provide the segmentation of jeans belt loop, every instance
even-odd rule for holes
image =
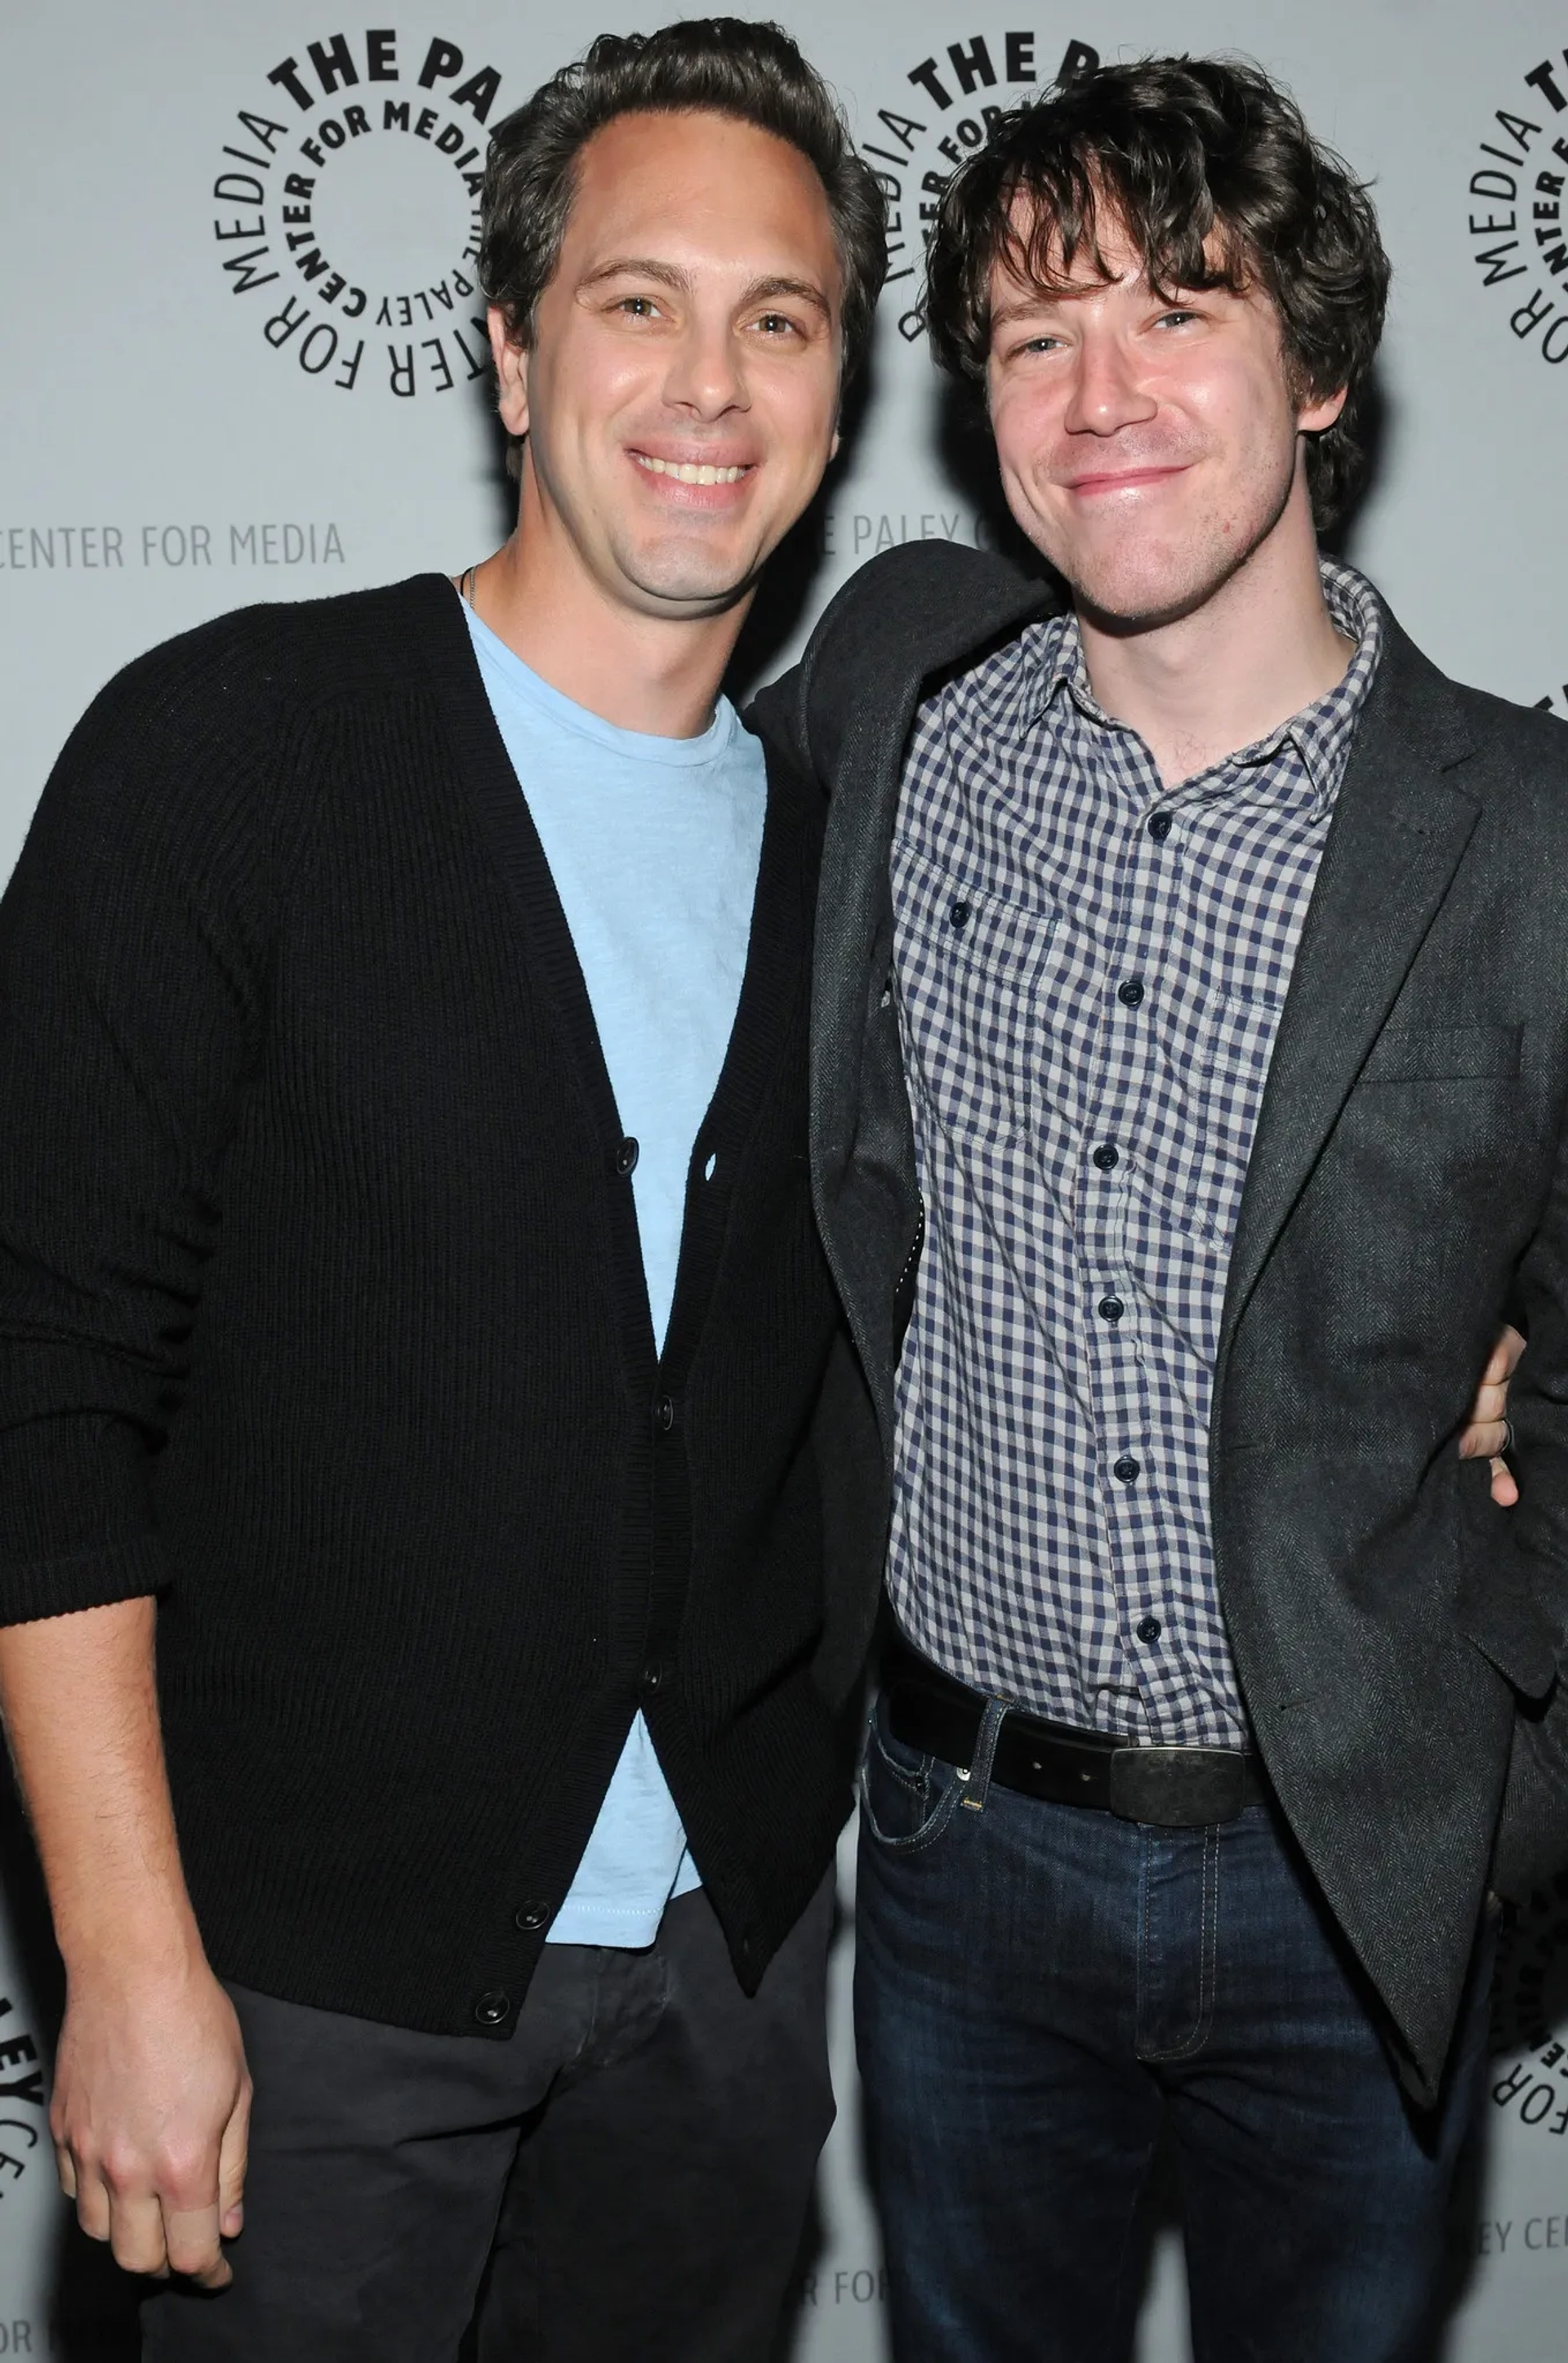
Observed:
[[[960,1802],[962,1807],[978,1812],[983,1811],[987,1802],[996,1748],[1003,1720],[1009,1710],[1007,1702],[992,1696],[987,1698],[976,1741],[971,1764],[960,1776],[963,1781]]]

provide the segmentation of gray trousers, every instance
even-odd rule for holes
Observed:
[[[825,2046],[824,1970],[833,1904],[830,1877],[748,2001],[738,1987],[712,1907],[701,1890],[670,1904],[650,1949],[547,1946],[510,2041],[422,2035],[233,1990],[257,2091],[243,2232],[230,2247],[234,2285],[216,2295],[165,2290],[143,2308],[143,2363],[764,2363],[773,2351],[819,2153],[834,2115]]]

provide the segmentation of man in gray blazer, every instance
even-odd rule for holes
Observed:
[[[1010,120],[949,188],[930,257],[930,324],[938,358],[984,393],[1011,513],[1069,587],[1070,605],[997,559],[942,547],[897,551],[849,584],[761,718],[832,790],[816,954],[814,1153],[817,1209],[862,1366],[841,1375],[843,1459],[886,1469],[893,1631],[864,1771],[857,2016],[900,2363],[1115,2363],[1132,2344],[1139,2213],[1162,2133],[1179,2158],[1196,2350],[1209,2363],[1387,2363],[1417,2353],[1431,2316],[1455,2164],[1478,2094],[1493,1913],[1568,1858],[1568,1199],[1562,1124],[1568,1084],[1568,744],[1555,723],[1449,682],[1409,643],[1370,583],[1318,551],[1356,475],[1388,271],[1366,194],[1261,73],[1214,61],[1157,61],[1091,73]],[[1476,1369],[1510,1304],[1529,1320],[1513,1410],[1523,1502],[1510,1516],[1456,1445]]]

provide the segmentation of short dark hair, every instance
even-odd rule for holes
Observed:
[[[946,370],[973,383],[984,383],[989,347],[988,284],[993,263],[1002,260],[1029,284],[1057,287],[1081,251],[1109,278],[1097,231],[1102,213],[1127,237],[1160,295],[1208,287],[1261,288],[1276,309],[1293,392],[1300,401],[1349,388],[1339,421],[1310,439],[1307,460],[1314,514],[1320,529],[1336,524],[1355,492],[1367,461],[1367,383],[1383,327],[1390,270],[1367,191],[1336,153],[1312,138],[1294,100],[1253,64],[1231,60],[1178,57],[1113,65],[1077,74],[1005,118],[946,187],[928,257],[926,316],[934,350]],[[1034,202],[1025,232],[1014,228],[1011,207],[1020,195]]]
[[[482,194],[479,271],[486,299],[502,310],[513,340],[528,344],[538,298],[557,269],[575,187],[578,155],[604,125],[625,114],[708,112],[748,123],[793,145],[814,166],[823,187],[843,275],[843,372],[846,382],[864,356],[887,267],[886,204],[876,176],[856,152],[834,93],[788,34],[775,23],[722,17],[681,20],[650,34],[602,35],[497,126],[490,143]]]

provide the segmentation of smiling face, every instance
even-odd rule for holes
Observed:
[[[504,425],[525,437],[521,532],[551,537],[560,560],[584,571],[616,606],[677,618],[715,614],[734,605],[812,498],[834,448],[839,382],[841,276],[825,194],[812,163],[790,144],[744,123],[708,114],[621,116],[583,148],[558,269],[538,300],[529,349],[507,344],[500,314],[491,314]]]
[[[1301,403],[1291,391],[1275,306],[1261,291],[1209,290],[1165,299],[1152,292],[1138,258],[1108,223],[1102,250],[1110,282],[1080,252],[1064,292],[1053,294],[1024,285],[1000,263],[993,268],[988,398],[1008,503],[1023,531],[1069,582],[1079,607],[1113,629],[1156,626],[1198,610],[1266,544],[1286,516],[1310,532],[1301,434],[1332,423],[1344,394]]]

